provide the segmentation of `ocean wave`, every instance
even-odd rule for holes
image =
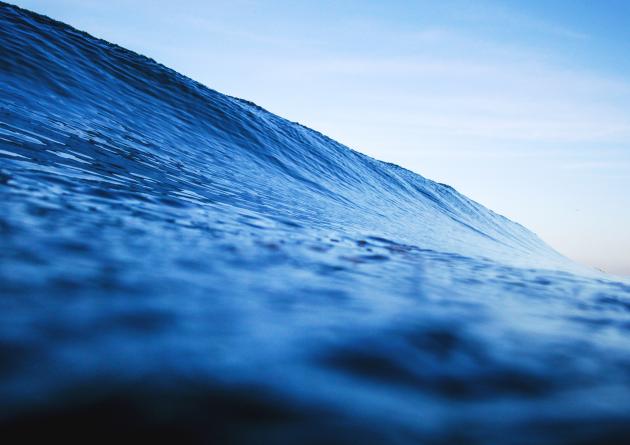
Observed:
[[[575,266],[525,228],[489,210],[452,189],[397,166],[372,159],[302,125],[285,120],[248,101],[220,94],[147,58],[47,18],[6,4],[0,4],[0,306],[0,431],[28,435],[44,432],[112,438],[122,434],[158,440],[218,441],[252,443],[588,443],[622,443],[630,438],[630,284]]]

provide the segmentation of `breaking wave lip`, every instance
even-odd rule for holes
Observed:
[[[395,165],[374,160],[300,124],[287,121],[246,100],[220,94],[153,61],[55,21],[0,2],[0,319],[0,431],[29,437],[39,432],[76,436],[88,432],[110,440],[121,434],[153,440],[223,441],[233,443],[527,443],[625,443],[630,437],[630,284],[583,269],[560,255],[527,229],[491,211],[454,190]]]

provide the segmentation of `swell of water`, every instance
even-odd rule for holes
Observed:
[[[91,433],[110,438],[121,432],[143,438],[266,443],[626,443],[630,436],[630,284],[579,270],[523,227],[466,198],[452,188],[355,152],[315,131],[280,118],[251,103],[215,92],[153,61],[49,19],[0,2],[0,397],[0,431],[27,436],[36,432]]]

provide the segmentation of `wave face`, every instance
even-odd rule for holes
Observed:
[[[149,59],[38,15],[0,2],[0,305],[0,432],[21,434],[60,433],[69,438],[87,432],[111,439],[119,434],[153,440],[244,443],[626,443],[630,436],[630,284],[583,272],[527,230],[451,189],[399,167],[369,158],[301,125],[287,121],[247,101],[217,93]]]

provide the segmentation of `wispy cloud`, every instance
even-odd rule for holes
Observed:
[[[574,162],[561,166],[565,169],[570,170],[587,170],[591,171],[600,170],[624,170],[630,172],[630,161],[621,160],[623,161],[615,160],[600,160],[596,161]]]

